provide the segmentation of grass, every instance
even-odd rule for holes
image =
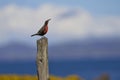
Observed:
[[[38,76],[28,75],[0,75],[0,80],[38,80],[37,77]],[[71,75],[66,77],[59,77],[51,75],[50,78],[50,80],[83,80],[83,79],[75,75]]]

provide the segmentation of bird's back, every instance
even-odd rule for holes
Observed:
[[[43,35],[47,33],[48,29],[48,26],[43,26],[38,32],[39,35]]]

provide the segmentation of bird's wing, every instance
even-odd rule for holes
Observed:
[[[38,32],[38,33],[42,33],[44,31],[44,27],[42,27]]]

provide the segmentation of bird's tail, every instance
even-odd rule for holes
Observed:
[[[38,34],[34,34],[32,35],[30,36],[32,37],[36,35]]]

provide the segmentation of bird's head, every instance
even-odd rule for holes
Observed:
[[[49,19],[45,21],[45,25],[49,24],[47,23],[52,19]]]

